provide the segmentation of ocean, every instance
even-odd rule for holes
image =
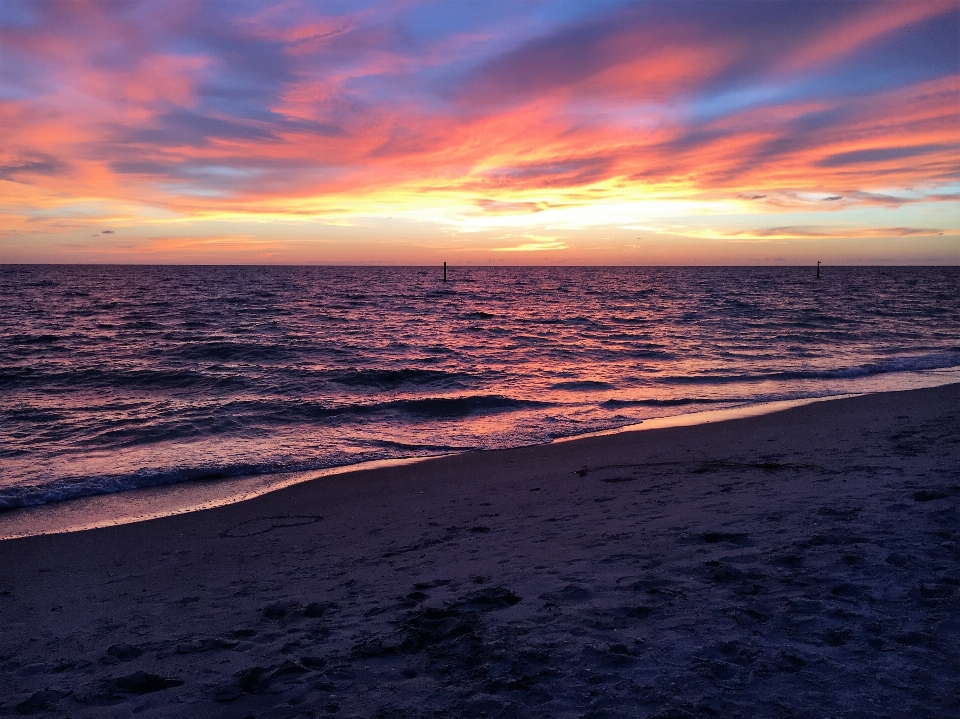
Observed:
[[[532,444],[645,422],[651,418],[788,400],[960,382],[960,267],[825,267],[817,279],[816,268],[450,267],[446,284],[439,267],[5,266],[0,266],[0,511],[162,485],[205,486],[241,477],[282,476],[366,462]]]

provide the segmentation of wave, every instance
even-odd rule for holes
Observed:
[[[58,342],[66,337],[53,334],[19,334],[7,337],[6,341],[13,345],[25,345],[48,344]]]
[[[615,386],[607,382],[587,380],[581,381],[569,381],[559,382],[549,385],[550,389],[568,390],[575,391],[586,391],[615,389]]]
[[[474,414],[548,407],[551,403],[529,400],[516,399],[501,395],[469,395],[452,397],[435,397],[412,399],[403,399],[363,404],[353,404],[336,407],[327,407],[311,403],[299,405],[299,409],[315,416],[364,415],[386,412],[399,412],[425,418],[439,418],[462,417]]]
[[[254,463],[238,462],[232,464],[166,468],[147,468],[124,474],[63,477],[44,484],[17,485],[0,488],[0,512],[21,508],[55,503],[74,499],[190,482],[208,482],[274,474],[317,471],[333,467],[351,465],[364,461],[393,458],[400,456],[428,456],[463,451],[472,447],[406,443],[381,440],[372,440],[366,443],[371,449],[361,457],[346,454],[339,459],[311,460],[300,462],[268,462]]]
[[[106,370],[93,368],[61,371],[40,370],[30,367],[0,367],[0,387],[67,387],[71,389],[84,388],[176,390],[181,389],[244,389],[250,383],[236,375],[194,370],[164,370],[146,369]]]
[[[851,379],[882,374],[919,371],[960,367],[960,350],[921,355],[893,357],[879,361],[837,368],[810,370],[792,370],[776,372],[743,374],[670,376],[659,378],[657,382],[671,384],[718,384],[766,381],[812,380],[823,379]]]
[[[390,440],[375,440],[366,440],[366,445],[389,449],[400,450],[404,452],[450,453],[467,451],[476,448],[471,446],[438,445],[432,444],[422,444],[402,442]]]
[[[400,400],[373,405],[375,412],[382,409],[402,411],[408,413],[436,417],[462,416],[483,412],[518,410],[530,408],[541,408],[551,406],[552,403],[528,400],[520,400],[500,395],[471,395],[473,396]]]
[[[41,484],[25,484],[0,487],[0,512],[26,507],[55,503],[79,498],[111,494],[132,490],[186,483],[214,482],[244,477],[317,471],[364,462],[401,457],[434,456],[470,450],[477,447],[393,441],[385,439],[369,439],[361,442],[367,449],[360,455],[350,453],[332,457],[305,459],[301,461],[281,460],[254,462],[238,462],[221,465],[214,464],[186,467],[144,468],[127,473],[96,476],[66,476]]]
[[[145,469],[127,474],[92,477],[65,477],[40,485],[15,486],[0,488],[0,511],[53,503],[78,498],[191,481],[211,481],[283,470],[263,465],[237,463],[231,466],[164,469]]]
[[[128,417],[105,419],[98,414],[72,416],[68,410],[24,406],[1,410],[13,427],[32,427],[36,430],[28,436],[21,431],[20,438],[9,441],[11,433],[0,433],[0,458],[18,457],[42,447],[58,446],[86,451],[127,449],[160,443],[249,434],[273,433],[277,427],[348,426],[357,422],[370,421],[413,426],[429,425],[433,421],[467,420],[477,416],[543,408],[553,406],[546,402],[518,399],[500,395],[466,395],[462,396],[399,399],[375,402],[332,405],[318,401],[287,399],[262,399],[238,400],[140,416],[133,409]]]
[[[392,389],[407,384],[420,385],[446,383],[458,383],[472,378],[464,373],[452,373],[436,370],[429,370],[413,368],[403,368],[399,369],[355,369],[336,372],[330,375],[330,380],[343,385],[379,389]]]
[[[476,414],[511,411],[549,407],[552,403],[530,400],[522,400],[500,395],[467,395],[463,396],[412,398],[363,403],[332,405],[317,401],[301,400],[256,400],[228,402],[220,406],[217,415],[242,424],[244,417],[250,417],[254,423],[284,424],[307,422],[332,418],[364,417],[384,413],[402,413],[417,419],[440,419],[470,416]]]
[[[228,370],[219,365],[205,369],[107,369],[93,368],[70,370],[42,370],[31,367],[0,367],[0,387],[51,386],[103,388],[168,390],[175,389],[231,389],[236,391],[249,388],[251,384],[249,373],[245,376],[238,371]],[[285,390],[304,394],[309,385],[319,380],[346,386],[367,389],[390,390],[407,385],[417,386],[442,385],[449,387],[462,387],[478,378],[467,373],[411,368],[395,369],[291,370],[286,372],[274,371],[279,380],[284,373],[293,378],[293,383],[300,386],[287,386]]]
[[[296,354],[293,349],[285,345],[277,343],[267,343],[262,341],[244,342],[221,340],[213,341],[187,342],[171,350],[174,355],[190,360],[199,360],[225,362],[258,362],[266,360],[286,359]]]
[[[695,404],[704,404],[729,403],[737,400],[725,399],[693,398],[677,398],[675,399],[654,399],[632,400],[611,399],[600,403],[600,406],[611,408],[616,408],[634,406],[663,407],[681,406]]]

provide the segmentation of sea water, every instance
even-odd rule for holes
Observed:
[[[0,266],[0,509],[102,498],[127,490],[176,485],[202,492],[227,480],[249,489],[258,477],[304,477],[323,469],[468,450],[522,446],[640,423],[653,418],[799,399],[931,385],[960,380],[960,267],[824,268],[817,279],[816,268],[450,267],[446,284],[438,267],[6,266]]]

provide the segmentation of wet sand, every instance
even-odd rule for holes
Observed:
[[[812,717],[960,717],[960,384],[817,403],[769,415],[713,424],[599,436],[546,446],[458,455],[417,464],[332,476],[217,509],[110,528],[0,541],[0,714],[93,717]]]

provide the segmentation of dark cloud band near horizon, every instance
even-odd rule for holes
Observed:
[[[622,255],[637,229],[662,238],[771,236],[773,228],[805,227],[797,243],[846,229],[850,238],[896,237],[897,228],[929,228],[934,255],[960,262],[960,7],[956,1],[704,0],[625,2],[280,2],[180,0],[7,0],[0,11],[0,175],[1,261],[53,257],[97,231],[89,257],[130,256],[101,227],[124,228],[124,242],[143,248],[144,257],[189,257],[191,241],[246,261],[350,259],[336,238],[404,244],[411,256],[432,257],[440,247],[469,246],[479,261],[505,242],[572,261],[643,261],[642,252]],[[916,252],[916,233],[900,234],[904,252]]]

